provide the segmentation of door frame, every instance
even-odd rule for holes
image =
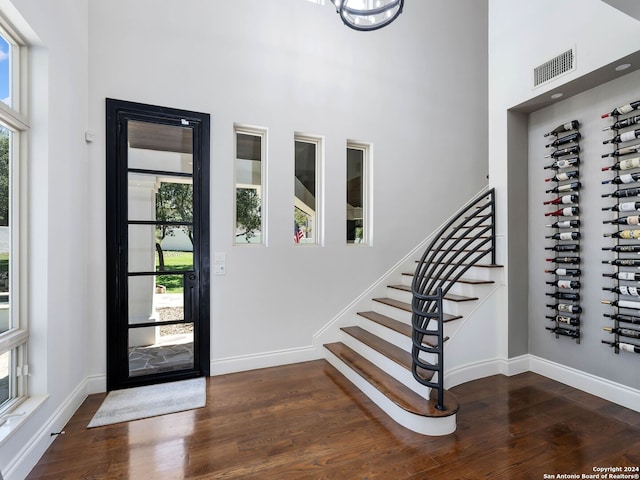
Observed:
[[[210,200],[210,114],[106,98],[106,291],[106,333],[107,391],[210,375]],[[178,126],[188,125],[193,128],[194,242],[194,269],[199,280],[196,292],[194,319],[194,364],[192,369],[130,377],[129,373],[128,356],[128,267],[127,263],[128,211],[128,178],[126,130],[122,132],[122,126],[128,119]]]

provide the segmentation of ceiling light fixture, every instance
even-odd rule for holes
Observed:
[[[625,64],[621,64],[615,67],[615,71],[622,71],[627,69],[632,66],[631,65],[630,63],[623,63]]]
[[[563,93],[559,92],[557,93],[555,93],[551,95],[552,100],[553,99],[557,99],[562,97],[563,95]]]
[[[334,3],[337,12],[347,26],[355,30],[362,31],[370,31],[379,29],[393,22],[401,14],[405,0],[330,0]]]

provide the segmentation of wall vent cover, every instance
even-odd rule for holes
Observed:
[[[563,74],[575,69],[575,50],[573,49],[568,50],[540,65],[534,68],[534,88],[554,79]]]

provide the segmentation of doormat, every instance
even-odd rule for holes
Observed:
[[[90,428],[124,422],[183,411],[204,407],[206,403],[206,381],[205,377],[200,378],[113,391],[109,393],[86,428]]]

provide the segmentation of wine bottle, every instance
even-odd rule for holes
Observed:
[[[576,240],[580,239],[580,232],[563,232],[561,233],[556,233],[552,235],[548,236],[544,237],[556,240]]]
[[[575,338],[579,338],[579,331],[565,328],[561,327],[545,327],[546,329],[551,331],[556,334],[570,337]]]
[[[618,107],[613,109],[611,112],[601,115],[601,118],[606,118],[610,116],[615,116],[625,114],[630,112],[636,109],[640,108],[640,100],[639,100]]]
[[[613,165],[608,167],[601,168],[601,171],[614,170],[627,170],[640,167],[640,156],[631,158],[620,160]]]
[[[580,223],[581,224],[579,219],[575,220],[566,220],[554,222],[555,223],[545,225],[546,227],[557,228],[576,228],[580,227]]]
[[[632,225],[636,225],[640,224],[640,216],[636,215],[632,216],[626,216],[620,217],[616,219],[603,221],[604,224],[609,224]]]
[[[557,160],[551,164],[544,166],[544,169],[552,169],[557,170],[566,168],[580,164],[580,160],[578,156],[570,159],[561,159]]]
[[[553,321],[570,325],[575,326],[581,325],[580,324],[580,320],[577,318],[567,316],[563,315],[556,315],[555,317],[553,316],[547,316],[545,317]]]
[[[606,180],[601,182],[603,184],[607,184],[611,183],[616,184],[626,184],[636,182],[640,180],[640,173],[635,173],[631,174],[626,174],[617,176],[610,180]]]
[[[580,250],[580,248],[579,244],[557,244],[559,245],[555,245],[552,247],[545,247],[545,250],[550,250],[558,252],[576,252]]]
[[[612,306],[621,308],[640,309],[640,302],[635,301],[623,300],[616,300],[612,301],[606,300],[601,300],[602,305],[603,304],[607,304]]]
[[[625,198],[629,197],[640,196],[640,188],[636,187],[631,188],[619,190],[606,194],[601,195],[601,197],[608,197]],[[602,210],[607,210],[606,208]]]
[[[640,202],[623,202],[610,207],[605,207],[601,209],[604,211],[606,210],[628,212],[626,211],[640,211]]]
[[[603,290],[610,291],[621,295],[625,295],[639,297],[640,293],[637,287],[631,286],[622,285],[617,287],[602,287]]]
[[[546,258],[546,261],[551,262],[553,262],[559,264],[579,264],[580,262],[580,257],[568,257],[566,256],[564,257]]]
[[[580,177],[579,176],[579,172],[576,170],[572,171],[558,173],[552,177],[548,178],[545,179],[545,182],[556,181],[562,181]]]
[[[603,260],[602,263],[605,264],[610,264],[616,266],[626,266],[635,267],[640,266],[640,259],[616,259],[612,260]]]
[[[563,124],[557,127],[549,132],[544,134],[544,138],[545,137],[552,135],[556,135],[563,132],[573,130],[578,128],[580,123],[576,120],[571,120],[571,121]]]
[[[544,147],[555,147],[566,144],[572,142],[576,142],[580,140],[581,136],[580,132],[575,132],[568,135],[558,138],[549,144]]]
[[[605,237],[609,237],[625,239],[636,239],[640,238],[640,229],[635,229],[633,230],[623,230],[611,233],[606,233],[602,235]]]
[[[620,120],[616,122],[610,126],[603,129],[601,130],[604,131],[610,130],[614,129],[617,130],[623,128],[636,124],[640,122],[640,115],[637,116],[629,117],[623,120]]]
[[[578,214],[579,212],[579,207],[565,207],[565,208],[545,213],[545,216],[574,216]]]
[[[555,298],[559,300],[579,301],[581,296],[577,293],[569,292],[553,292],[551,293],[545,293],[547,296]]]
[[[627,337],[632,338],[640,339],[640,331],[632,329],[622,328],[603,327],[603,330],[613,334],[616,334]]]
[[[640,274],[631,272],[617,272],[613,273],[603,273],[602,276],[607,277],[614,278],[619,280],[636,281],[640,281]]]
[[[616,246],[608,247],[602,247],[602,250],[605,250],[619,252],[640,253],[640,245],[614,245]]]
[[[571,194],[562,196],[552,200],[543,202],[544,205],[555,204],[567,204],[578,203],[579,199],[579,195],[577,193],[575,194]]]
[[[640,353],[640,346],[622,342],[611,342],[609,341],[601,340],[602,343],[611,345],[612,346],[619,348],[621,350],[633,353]]]
[[[547,304],[546,306],[550,308],[552,308],[560,312],[569,313],[579,313],[583,312],[581,306],[577,305],[562,303],[557,303],[559,304],[551,305]]]
[[[577,154],[580,152],[580,148],[578,145],[574,145],[576,146],[569,147],[559,150],[557,150],[545,156],[544,158],[552,158],[556,159],[564,155]]]
[[[629,315],[623,314],[604,314],[605,318],[606,317],[612,318],[611,319],[619,322],[628,323],[636,325],[640,325],[640,316]]]
[[[579,289],[581,285],[579,281],[573,280],[558,280],[551,282],[545,282],[546,284],[555,286],[562,289]],[[580,297],[574,298],[569,298],[563,297],[566,299],[571,299],[578,300]],[[570,294],[573,295],[575,294]]]
[[[552,273],[559,276],[580,276],[582,270],[578,269],[557,268],[554,270],[545,270],[545,273]]]
[[[637,153],[640,149],[640,144],[636,144],[636,145],[627,146],[616,150],[610,153],[605,154],[601,155],[602,158],[609,157],[616,157],[629,154],[632,153]]]
[[[626,132],[617,135],[611,139],[603,141],[603,144],[614,143],[620,143],[630,141],[640,137],[640,128],[635,130]]]
[[[568,192],[575,191],[579,190],[581,186],[581,182],[573,182],[571,183],[566,184],[562,185],[559,185],[551,189],[544,191],[547,193],[553,193]]]

